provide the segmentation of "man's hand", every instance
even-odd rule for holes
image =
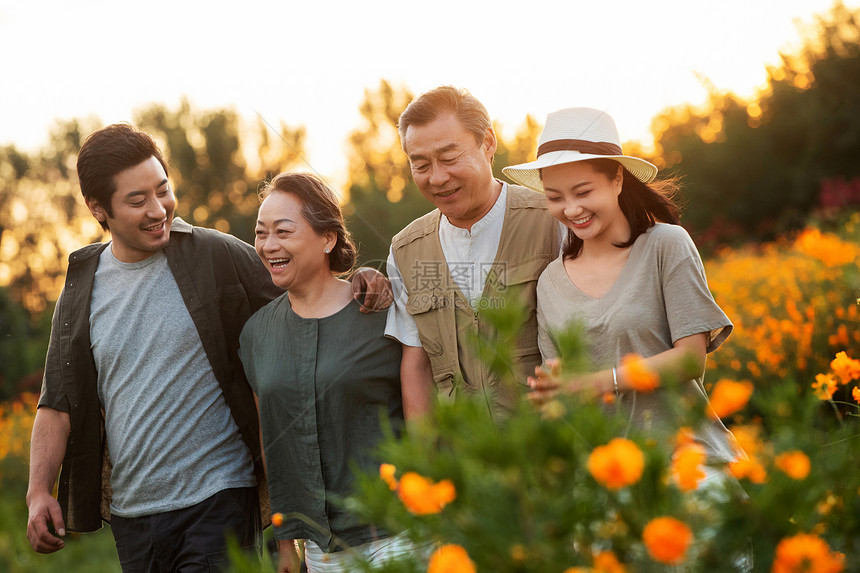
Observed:
[[[301,569],[301,562],[297,548],[294,540],[278,540],[278,564],[277,573],[299,573]]]
[[[29,509],[27,536],[34,550],[40,553],[52,553],[64,547],[65,525],[59,503],[51,494],[62,461],[66,450],[66,444],[70,434],[70,414],[47,407],[42,407],[37,410],[31,437],[29,481],[26,502]],[[50,529],[51,525],[55,529],[56,535]]]
[[[360,311],[365,313],[376,312],[388,309],[393,301],[392,289],[389,281],[381,272],[369,267],[361,267],[353,273],[351,280],[354,299],[361,303]]]
[[[40,494],[28,496],[27,502],[29,509],[29,514],[27,530],[27,536],[33,549],[39,553],[52,553],[64,548],[64,542],[62,538],[65,534],[65,527],[60,506],[56,499],[46,491]],[[49,528],[49,523],[56,530],[56,536]]]

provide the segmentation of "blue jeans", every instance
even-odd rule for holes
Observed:
[[[124,573],[206,573],[226,568],[226,537],[233,535],[240,547],[260,555],[262,534],[258,492],[256,487],[222,490],[204,501],[189,507],[142,517],[126,518],[112,515],[111,525],[121,566]]]

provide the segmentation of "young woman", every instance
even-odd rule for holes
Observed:
[[[573,321],[584,321],[591,359],[598,371],[563,380],[541,372],[529,380],[532,400],[542,402],[558,392],[615,393],[617,406],[628,410],[633,424],[644,429],[670,414],[661,392],[642,393],[631,390],[628,368],[621,363],[628,354],[640,355],[645,365],[665,377],[689,381],[689,391],[703,408],[708,402],[702,381],[707,353],[717,349],[728,336],[733,326],[709,292],[702,262],[690,236],[679,226],[678,210],[671,198],[676,188],[672,181],[653,182],[658,169],[644,160],[623,155],[614,121],[603,111],[587,108],[568,108],[549,114],[534,162],[505,168],[504,173],[520,184],[544,193],[550,213],[570,229],[562,255],[547,267],[537,283],[537,307],[540,349],[545,362],[558,357],[553,333],[564,329]],[[696,440],[705,447],[709,463],[716,466],[735,459],[738,454],[730,434],[718,420],[696,429]]]
[[[358,556],[375,563],[414,549],[404,535],[394,536],[358,521],[337,502],[352,491],[352,464],[368,471],[378,471],[379,461],[372,458],[372,450],[382,438],[384,422],[397,430],[403,426],[400,373],[401,345],[384,336],[386,313],[362,314],[350,284],[338,277],[352,268],[357,255],[334,192],[313,174],[283,172],[264,188],[256,228],[255,248],[276,285],[288,291],[258,311],[247,321],[240,338],[240,355],[250,383],[258,399],[272,511],[281,513],[287,518],[274,529],[279,548],[279,572],[299,572],[300,566],[295,541],[304,540],[308,571],[328,573],[353,570],[350,562]]]

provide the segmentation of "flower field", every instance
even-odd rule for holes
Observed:
[[[501,426],[491,425],[481,407],[462,401],[438,405],[431,422],[383,445],[381,474],[362,476],[360,491],[350,502],[356,512],[392,530],[410,530],[416,539],[435,539],[439,548],[427,567],[414,562],[367,570],[532,572],[717,571],[823,572],[860,571],[860,270],[860,215],[854,214],[834,233],[812,228],[770,244],[723,250],[705,263],[713,294],[736,326],[731,338],[709,358],[706,378],[712,409],[696,412],[678,381],[653,379],[653,373],[641,372],[642,390],[664,392],[675,408],[673,421],[642,434],[628,427],[626,418],[609,415],[594,398],[565,397],[549,403],[540,413],[526,403]],[[727,466],[706,466],[704,449],[692,439],[691,429],[710,417],[720,416],[746,454]],[[571,351],[561,362],[577,363],[575,334],[568,335]],[[504,331],[506,319],[500,316],[497,327]]]
[[[626,428],[626,420],[607,415],[601,405],[572,398],[551,403],[541,414],[525,403],[502,427],[490,424],[482,409],[466,401],[437,409],[433,422],[401,440],[392,439],[382,447],[385,463],[379,474],[359,476],[360,494],[347,501],[355,511],[392,530],[408,528],[417,538],[437,540],[438,547],[429,564],[430,573],[453,571],[523,572],[720,571],[746,570],[781,572],[860,571],[860,270],[860,213],[855,213],[830,233],[813,228],[769,244],[722,250],[704,262],[711,290],[736,327],[726,343],[709,357],[707,379],[714,412],[691,411],[679,386],[668,380],[648,381],[673,397],[677,409],[671,430],[641,434]],[[36,395],[24,394],[0,407],[0,571],[119,571],[111,536],[108,530],[67,540],[67,549],[49,557],[32,553],[25,538],[27,459]],[[687,430],[713,415],[720,415],[748,456],[718,471],[703,464],[704,455]],[[427,571],[429,566],[402,562],[388,571]]]

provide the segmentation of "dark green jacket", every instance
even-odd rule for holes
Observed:
[[[210,229],[193,227],[176,217],[173,222],[169,242],[164,252],[231,413],[254,460],[264,523],[269,519],[268,491],[260,453],[258,418],[254,398],[238,356],[238,339],[246,320],[258,309],[281,294],[252,247],[236,238]],[[100,255],[107,243],[88,245],[71,254],[64,287],[55,309],[39,405],[69,413],[71,426],[58,487],[58,495],[67,531],[84,532],[99,529],[110,516],[110,469],[104,429],[104,414],[97,394],[97,373],[91,350],[89,314],[93,282]]]

